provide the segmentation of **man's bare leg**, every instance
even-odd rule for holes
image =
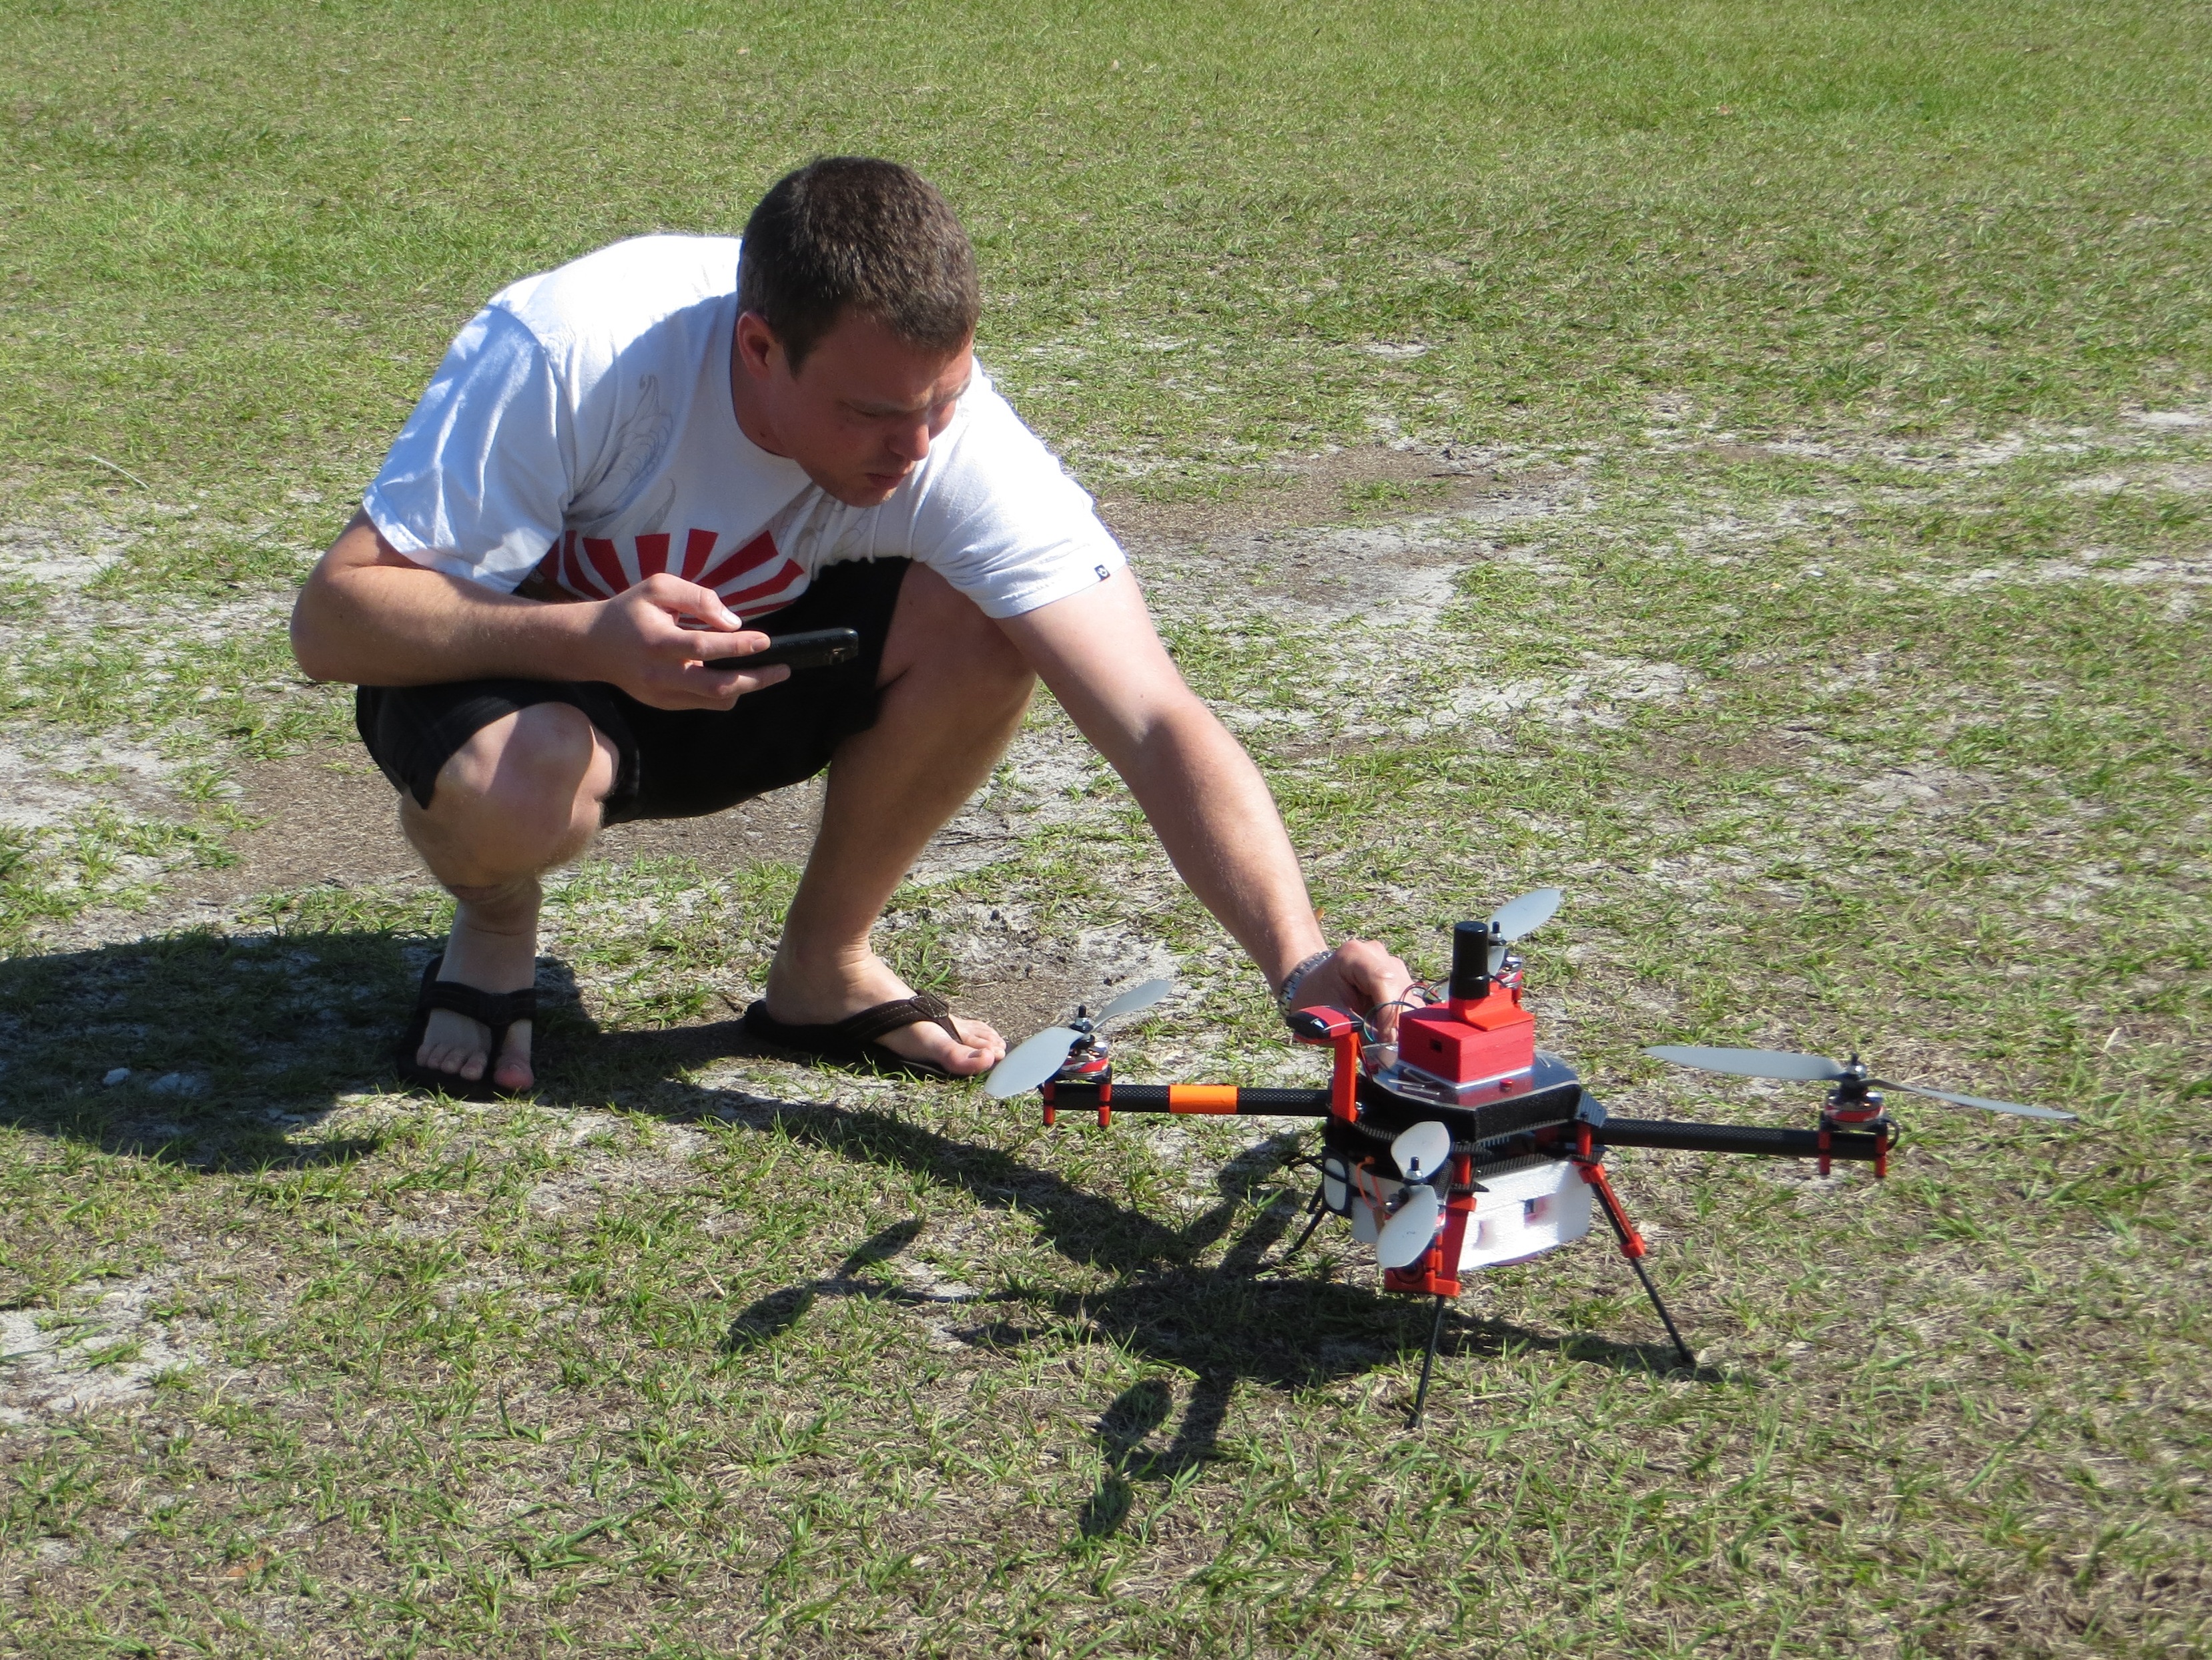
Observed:
[[[580,854],[600,827],[600,805],[617,776],[617,752],[580,710],[568,703],[547,702],[527,707],[480,730],[441,768],[428,810],[401,795],[402,829],[458,905],[438,977],[495,994],[524,989],[534,982],[541,874]],[[513,1025],[495,1065],[488,1053],[489,1034],[482,1025],[448,1010],[432,1011],[416,1061],[473,1084],[492,1066],[495,1085],[514,1091],[532,1085],[531,1028],[526,1021]]]
[[[1035,682],[1027,665],[994,623],[934,572],[917,563],[904,578],[878,674],[884,693],[876,724],[839,745],[829,770],[822,824],[769,975],[765,1000],[776,1019],[794,1024],[826,1024],[912,992],[869,946],[869,932],[927,841],[983,782],[1018,727]],[[896,1052],[964,1076],[989,1069],[1006,1052],[1001,1037],[981,1022],[960,1021],[961,1043],[931,1022],[902,1028],[878,1041]]]
[[[884,693],[876,725],[842,744],[830,768],[822,827],[790,912],[766,993],[774,1013],[788,1022],[825,1023],[911,992],[868,946],[868,933],[926,842],[980,786],[1018,727],[1034,678],[999,629],[934,573],[917,564],[904,579],[878,672]],[[402,828],[459,905],[440,976],[495,993],[526,988],[534,979],[540,876],[581,854],[597,831],[618,760],[611,745],[574,706],[548,702],[483,727],[441,769],[428,810],[402,796]],[[957,1044],[934,1024],[905,1028],[880,1040],[895,1050],[963,1074],[986,1070],[1004,1054],[1005,1043],[987,1025],[959,1022],[966,1043]],[[432,1012],[416,1061],[473,1083],[490,1063],[483,1026],[446,1010]],[[517,1023],[492,1073],[501,1089],[530,1087],[530,1027]]]

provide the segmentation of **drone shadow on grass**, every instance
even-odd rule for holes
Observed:
[[[1033,1220],[1058,1253],[1113,1279],[1103,1292],[1012,1290],[985,1298],[932,1298],[878,1272],[920,1233],[915,1221],[876,1234],[823,1280],[774,1292],[738,1315],[726,1341],[736,1352],[771,1341],[823,1297],[858,1296],[928,1306],[960,1341],[1000,1350],[1085,1331],[1196,1380],[1167,1446],[1152,1444],[1174,1412],[1174,1394],[1162,1379],[1143,1380],[1108,1406],[1096,1427],[1106,1472],[1079,1524],[1086,1536],[1110,1535],[1128,1511],[1133,1482],[1177,1480],[1212,1459],[1237,1384],[1304,1389],[1395,1362],[1426,1341],[1427,1305],[1322,1278],[1264,1271],[1299,1214],[1287,1193],[1253,1209],[1299,1139],[1270,1136],[1221,1170],[1217,1202],[1184,1225],[1170,1227],[993,1148],[957,1140],[885,1111],[765,1098],[690,1082],[686,1072],[714,1061],[757,1052],[732,1021],[649,1031],[601,1032],[584,1014],[564,964],[540,964],[540,1103],[582,1111],[618,1107],[676,1121],[714,1119],[789,1134],[853,1162],[916,1174]],[[315,1125],[352,1091],[392,1079],[389,1055],[434,941],[363,929],[246,937],[192,933],[0,963],[0,1124],[210,1172],[311,1167],[373,1154],[376,1136],[317,1136]],[[1673,1371],[1671,1349],[1580,1335],[1553,1337],[1454,1312],[1446,1320],[1444,1353],[1475,1358],[1534,1348],[1624,1370]]]
[[[1145,1378],[1108,1405],[1096,1428],[1105,1470],[1078,1524],[1084,1537],[1105,1537],[1121,1525],[1138,1481],[1176,1481],[1217,1456],[1220,1431],[1240,1382],[1281,1389],[1310,1389],[1416,1354],[1428,1336],[1430,1305],[1334,1280],[1271,1273],[1269,1260],[1301,1214],[1294,1196],[1283,1192],[1253,1211],[1264,1184],[1300,1147],[1296,1134],[1272,1135],[1231,1161],[1217,1176],[1219,1201],[1184,1227],[1172,1229],[994,1150],[961,1142],[886,1114],[836,1106],[764,1103],[748,1098],[744,1107],[715,1116],[779,1130],[846,1158],[923,1175],[1000,1208],[1019,1207],[1065,1257],[1114,1273],[1120,1283],[1085,1293],[1024,1289],[953,1299],[912,1289],[876,1272],[919,1237],[923,1223],[910,1219],[870,1237],[825,1278],[770,1292],[740,1312],[728,1330],[725,1352],[742,1353],[774,1341],[825,1297],[856,1297],[927,1310],[940,1320],[969,1310],[981,1317],[951,1330],[963,1342],[993,1350],[1064,1338],[1071,1328],[1194,1376],[1189,1401],[1164,1448],[1152,1443],[1173,1414],[1175,1392],[1163,1378]],[[1583,1334],[1554,1336],[1449,1311],[1441,1353],[1491,1359],[1532,1349],[1626,1371],[1684,1375],[1670,1344],[1619,1342]],[[1723,1374],[1700,1366],[1688,1376],[1718,1382]],[[1218,1264],[1200,1260],[1228,1238]]]

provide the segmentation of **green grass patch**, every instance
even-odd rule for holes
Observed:
[[[0,1645],[27,1652],[1290,1655],[2168,1655],[2206,1646],[2209,956],[2207,88],[2202,7],[1413,5],[1399,8],[324,4],[16,6],[1,81],[0,701],[14,788],[0,837]],[[339,523],[456,326],[495,287],[623,234],[730,228],[781,169],[830,149],[910,158],[952,195],[984,259],[987,364],[1089,483],[1148,502],[1139,558],[1173,652],[1268,772],[1328,919],[1442,969],[1448,925],[1543,881],[1571,897],[1529,952],[1545,1032],[1619,1111],[1806,1123],[1803,1096],[1662,1076],[1640,1046],[1680,1040],[1865,1051],[1894,1074],[2069,1107],[2075,1128],[1919,1110],[1887,1186],[1686,1157],[1615,1160],[1701,1365],[1676,1371],[1625,1267],[1597,1242],[1485,1276],[1453,1313],[1425,1432],[1400,1432],[1426,1323],[1334,1231],[1275,1274],[1305,1193],[1297,1139],[1250,1124],[1040,1125],[977,1092],[854,1079],[744,1054],[730,1023],[761,986],[796,869],[679,854],[589,861],[549,884],[537,1099],[481,1107],[393,1091],[385,1060],[447,913],[419,888],[330,886],[261,896],[192,927],[163,898],[173,872],[232,856],[231,774],[348,738],[348,699],[298,682],[281,635],[284,594]],[[1188,989],[1118,1040],[1125,1077],[1310,1081],[1250,974],[1178,883],[1127,798],[1044,710],[983,800],[1005,837],[899,892],[878,944],[916,984],[1013,1001],[1024,975],[1088,989],[1129,948],[1170,951]],[[1385,477],[1326,471],[1307,524],[1280,523],[1285,462],[1378,439],[1407,444]]]

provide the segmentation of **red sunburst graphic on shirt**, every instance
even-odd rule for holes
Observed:
[[[765,529],[745,543],[719,550],[723,535],[711,529],[692,528],[685,532],[681,551],[672,560],[672,536],[664,532],[629,538],[627,546],[615,538],[586,537],[568,531],[550,549],[537,569],[541,578],[581,599],[612,598],[653,575],[666,572],[716,591],[726,605],[746,616],[757,616],[792,602],[806,586],[803,568],[781,551]]]

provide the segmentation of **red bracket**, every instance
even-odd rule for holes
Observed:
[[[1295,1040],[1311,1044],[1328,1043],[1334,1050],[1331,1084],[1331,1116],[1346,1122],[1357,1120],[1357,1090],[1360,1073],[1362,1039],[1360,1025],[1350,1013],[1333,1006],[1319,1006],[1297,1010],[1288,1018]]]
[[[1648,1253],[1647,1244],[1627,1217],[1611,1186],[1601,1162],[1579,1155],[1572,1160],[1593,1190],[1615,1234],[1626,1257],[1642,1260]],[[1585,1146],[1588,1133],[1584,1131]]]

